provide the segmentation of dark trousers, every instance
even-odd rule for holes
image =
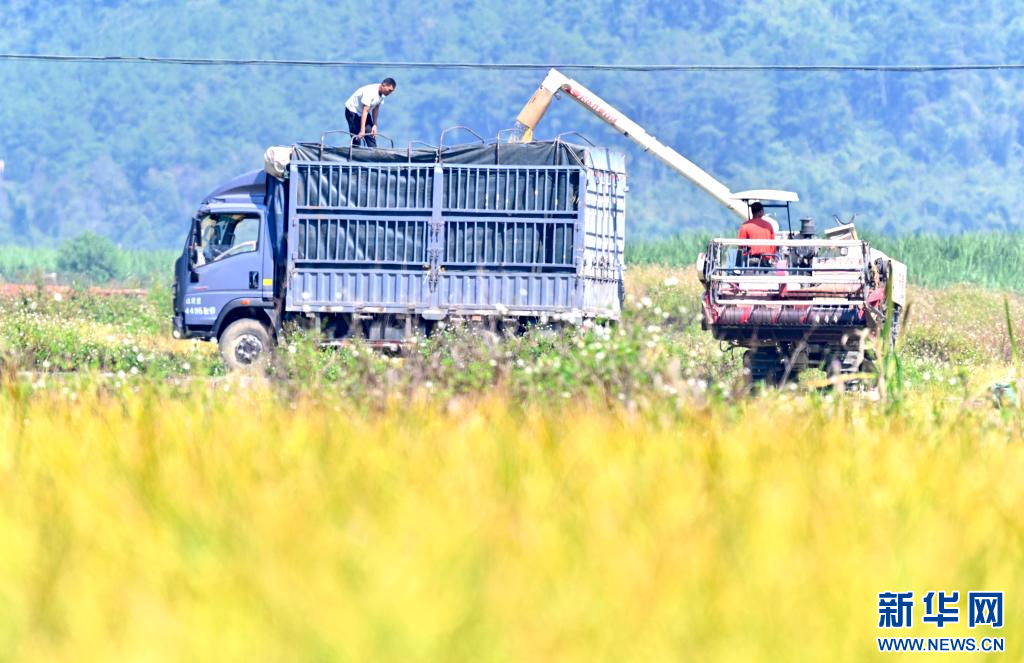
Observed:
[[[774,264],[774,254],[761,254],[751,255],[741,249],[737,251],[735,268],[760,268],[752,271],[752,273],[770,272]]]
[[[370,135],[370,131],[373,126],[372,110],[367,116],[366,123],[366,135],[361,139],[354,139],[353,145],[362,145],[368,147],[377,147],[375,136]],[[345,115],[348,124],[349,132],[354,136],[359,134],[361,126],[361,115],[354,113],[346,108]]]

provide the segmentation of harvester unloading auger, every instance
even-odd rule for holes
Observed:
[[[859,240],[852,222],[828,229],[818,238],[812,219],[802,219],[799,231],[793,232],[789,206],[800,199],[794,192],[764,189],[733,193],[729,188],[670,147],[666,146],[586,87],[551,68],[542,84],[517,116],[518,139],[528,143],[555,95],[562,91],[704,191],[742,220],[750,219],[750,204],[761,201],[766,211],[786,216],[787,229],[778,231],[774,240],[718,238],[711,240],[706,251],[698,256],[696,267],[704,289],[702,326],[728,345],[748,349],[743,360],[752,380],[778,383],[795,376],[805,367],[821,367],[831,374],[871,370],[872,350],[879,343],[890,296],[897,321],[906,298],[906,266]],[[745,259],[752,247],[771,247],[770,260],[749,264]]]

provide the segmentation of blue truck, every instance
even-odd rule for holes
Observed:
[[[269,159],[264,169],[245,173],[216,188],[200,203],[175,266],[173,336],[218,341],[225,364],[232,370],[261,363],[290,323],[316,331],[326,344],[356,337],[378,344],[399,344],[419,334],[429,334],[440,325],[460,321],[499,333],[518,332],[535,323],[577,324],[588,318],[617,320],[621,312],[624,257],[626,173],[624,155],[606,148],[558,141],[524,143],[484,142],[444,147],[396,148],[331,147],[320,143],[299,143]]]

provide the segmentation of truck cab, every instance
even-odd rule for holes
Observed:
[[[182,252],[175,269],[173,333],[176,338],[220,339],[234,323],[245,320],[250,322],[242,332],[231,350],[238,364],[243,365],[253,362],[272,340],[276,326],[274,299],[274,258],[268,225],[265,201],[268,176],[262,171],[252,171],[229,181],[206,196],[191,221]]]

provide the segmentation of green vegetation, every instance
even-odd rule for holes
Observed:
[[[18,283],[36,283],[53,279],[61,283],[69,283],[82,280],[76,261],[81,263],[82,268],[87,268],[89,263],[82,262],[75,253],[77,246],[73,240],[63,244],[58,248],[25,247],[10,245],[0,245],[0,277],[3,281]],[[93,278],[88,280],[103,283],[113,282],[124,285],[162,283],[169,282],[172,277],[173,264],[179,252],[169,250],[119,249],[110,252],[108,247],[98,260],[106,267],[100,275],[109,274],[109,278]],[[94,241],[104,241],[92,234]],[[65,263],[61,262],[62,251]]]
[[[364,5],[295,0],[284,13],[276,4],[244,2],[79,3],[11,0],[5,3],[0,52],[345,60],[576,63],[837,64],[996,63],[1018,61],[1024,30],[1017,3],[1001,0],[955,7],[939,0],[904,3],[829,3],[816,0],[657,3],[606,0],[549,7],[539,18],[535,2],[459,3],[449,0],[395,0],[355,49],[351,33],[368,24]],[[382,111],[382,130],[402,145],[416,139],[436,144],[442,128],[463,123],[490,137],[508,127],[545,72],[69,64],[0,62],[0,158],[7,162],[0,188],[0,234],[19,243],[54,242],[90,230],[128,247],[163,248],[182,244],[188,220],[205,194],[228,177],[260,167],[265,146],[317,139],[324,130],[344,127],[342,104],[354,87],[392,74],[399,86]],[[1019,71],[913,74],[756,72],[624,73],[568,71],[663,140],[736,190],[769,187],[800,192],[800,212],[821,219],[858,213],[862,225],[880,232],[1011,230],[1019,217],[1024,89]],[[563,99],[555,103],[538,131],[541,138],[573,130],[630,154],[630,229],[634,237],[727,227],[732,219],[703,194],[577,105]]]
[[[925,286],[938,287],[960,283],[981,285],[988,288],[1024,291],[1024,262],[1018,258],[1024,255],[1024,233],[976,233],[962,236],[913,235],[905,236],[869,236],[872,245],[908,264],[912,282]]]
[[[63,242],[59,249],[57,259],[57,267],[60,272],[67,273],[88,282],[107,283],[121,277],[125,274],[123,255],[110,240],[87,231],[81,235]]]
[[[666,238],[654,240],[635,240],[627,239],[625,257],[627,266],[634,265],[657,265],[669,267],[680,267],[694,264],[699,253],[706,250],[708,242],[714,235],[704,232],[681,234]]]

